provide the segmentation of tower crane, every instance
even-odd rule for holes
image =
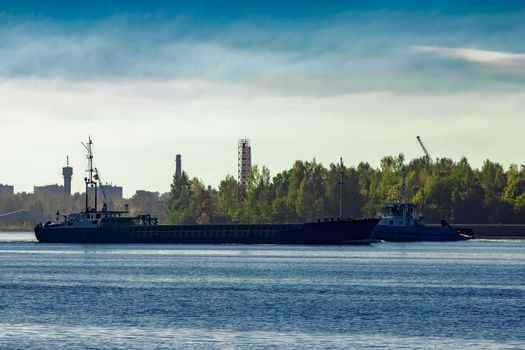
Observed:
[[[417,136],[417,139],[427,158],[432,164],[434,161],[433,157],[431,156],[427,146],[424,144],[420,137],[421,136]]]

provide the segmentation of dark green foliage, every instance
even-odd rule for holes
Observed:
[[[168,215],[168,223],[195,223],[195,205],[192,205],[191,200],[193,196],[192,189],[192,185],[186,172],[182,172],[182,175],[174,175],[173,181],[171,185],[171,197]]]
[[[302,222],[324,217],[339,217],[339,183],[341,170],[343,174],[342,200],[344,217],[378,216],[386,204],[401,199],[402,173],[404,168],[407,186],[406,199],[419,207],[428,222],[439,222],[442,218],[452,222],[474,223],[525,222],[525,167],[511,166],[506,173],[501,165],[487,160],[481,170],[472,169],[465,157],[458,162],[446,158],[438,159],[435,164],[424,158],[415,159],[406,164],[403,155],[383,157],[379,169],[371,167],[368,163],[361,163],[356,167],[342,167],[338,164],[330,164],[327,168],[315,161],[296,161],[291,169],[278,173],[272,179],[267,168],[253,167],[246,200],[240,204],[238,198],[238,185],[234,176],[228,176],[221,182],[217,193],[209,190],[197,197],[193,192],[204,186],[190,186],[183,201],[177,191],[173,198],[169,217],[175,222],[215,222],[219,221],[256,223],[271,222]],[[186,178],[186,183],[201,183],[195,179],[190,181]],[[199,205],[199,200],[205,201]]]
[[[503,202],[506,209],[505,216],[508,222],[519,222],[525,219],[525,167],[523,164],[519,169],[517,165],[512,165],[507,172],[506,177],[507,179],[506,184],[501,195],[501,199]],[[516,216],[509,216],[509,210],[518,215]]]
[[[221,202],[218,191],[204,185],[199,179],[195,178],[190,180],[186,172],[182,172],[181,176],[175,175],[171,187],[171,196],[167,218],[168,223],[205,224],[224,221],[225,217],[221,212]]]
[[[479,174],[480,178],[480,184],[485,194],[483,201],[484,207],[487,208],[487,222],[502,222],[504,210],[504,203],[502,203],[501,198],[504,189],[506,185],[506,175],[503,168],[500,164],[486,160]]]
[[[219,189],[219,210],[223,217],[232,219],[230,221],[236,222],[240,221],[239,214],[240,207],[238,197],[238,184],[234,177],[229,174],[225,179],[220,182]]]

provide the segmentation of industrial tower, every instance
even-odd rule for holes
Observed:
[[[69,196],[71,195],[71,185],[73,172],[73,168],[69,166],[69,158],[67,155],[67,163],[66,167],[63,167],[64,187],[64,195]]]
[[[178,154],[176,156],[176,176],[179,177],[182,175],[182,171],[181,156],[182,155]]]
[[[248,189],[249,181],[251,170],[251,154],[250,139],[240,139],[238,142],[238,178],[239,194],[239,198],[240,202],[244,201],[246,197]]]

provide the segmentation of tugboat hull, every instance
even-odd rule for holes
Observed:
[[[455,241],[468,240],[473,238],[473,233],[472,229],[466,228],[438,227],[416,226],[399,226],[377,225],[372,234],[372,239],[381,240],[389,242],[403,242],[426,241],[436,242]]]

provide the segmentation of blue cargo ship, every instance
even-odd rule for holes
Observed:
[[[316,222],[297,224],[193,224],[159,225],[157,218],[147,214],[131,216],[128,209],[121,211],[108,210],[105,203],[99,211],[97,207],[97,184],[99,177],[92,164],[93,157],[91,138],[86,145],[89,177],[86,177],[85,209],[80,212],[62,216],[61,221],[57,211],[57,222],[39,223],[34,230],[38,242],[68,243],[169,243],[192,244],[280,244],[331,245],[354,245],[371,244],[371,234],[379,219],[374,218],[356,219],[325,218]],[[89,207],[88,188],[94,186],[94,207]]]

